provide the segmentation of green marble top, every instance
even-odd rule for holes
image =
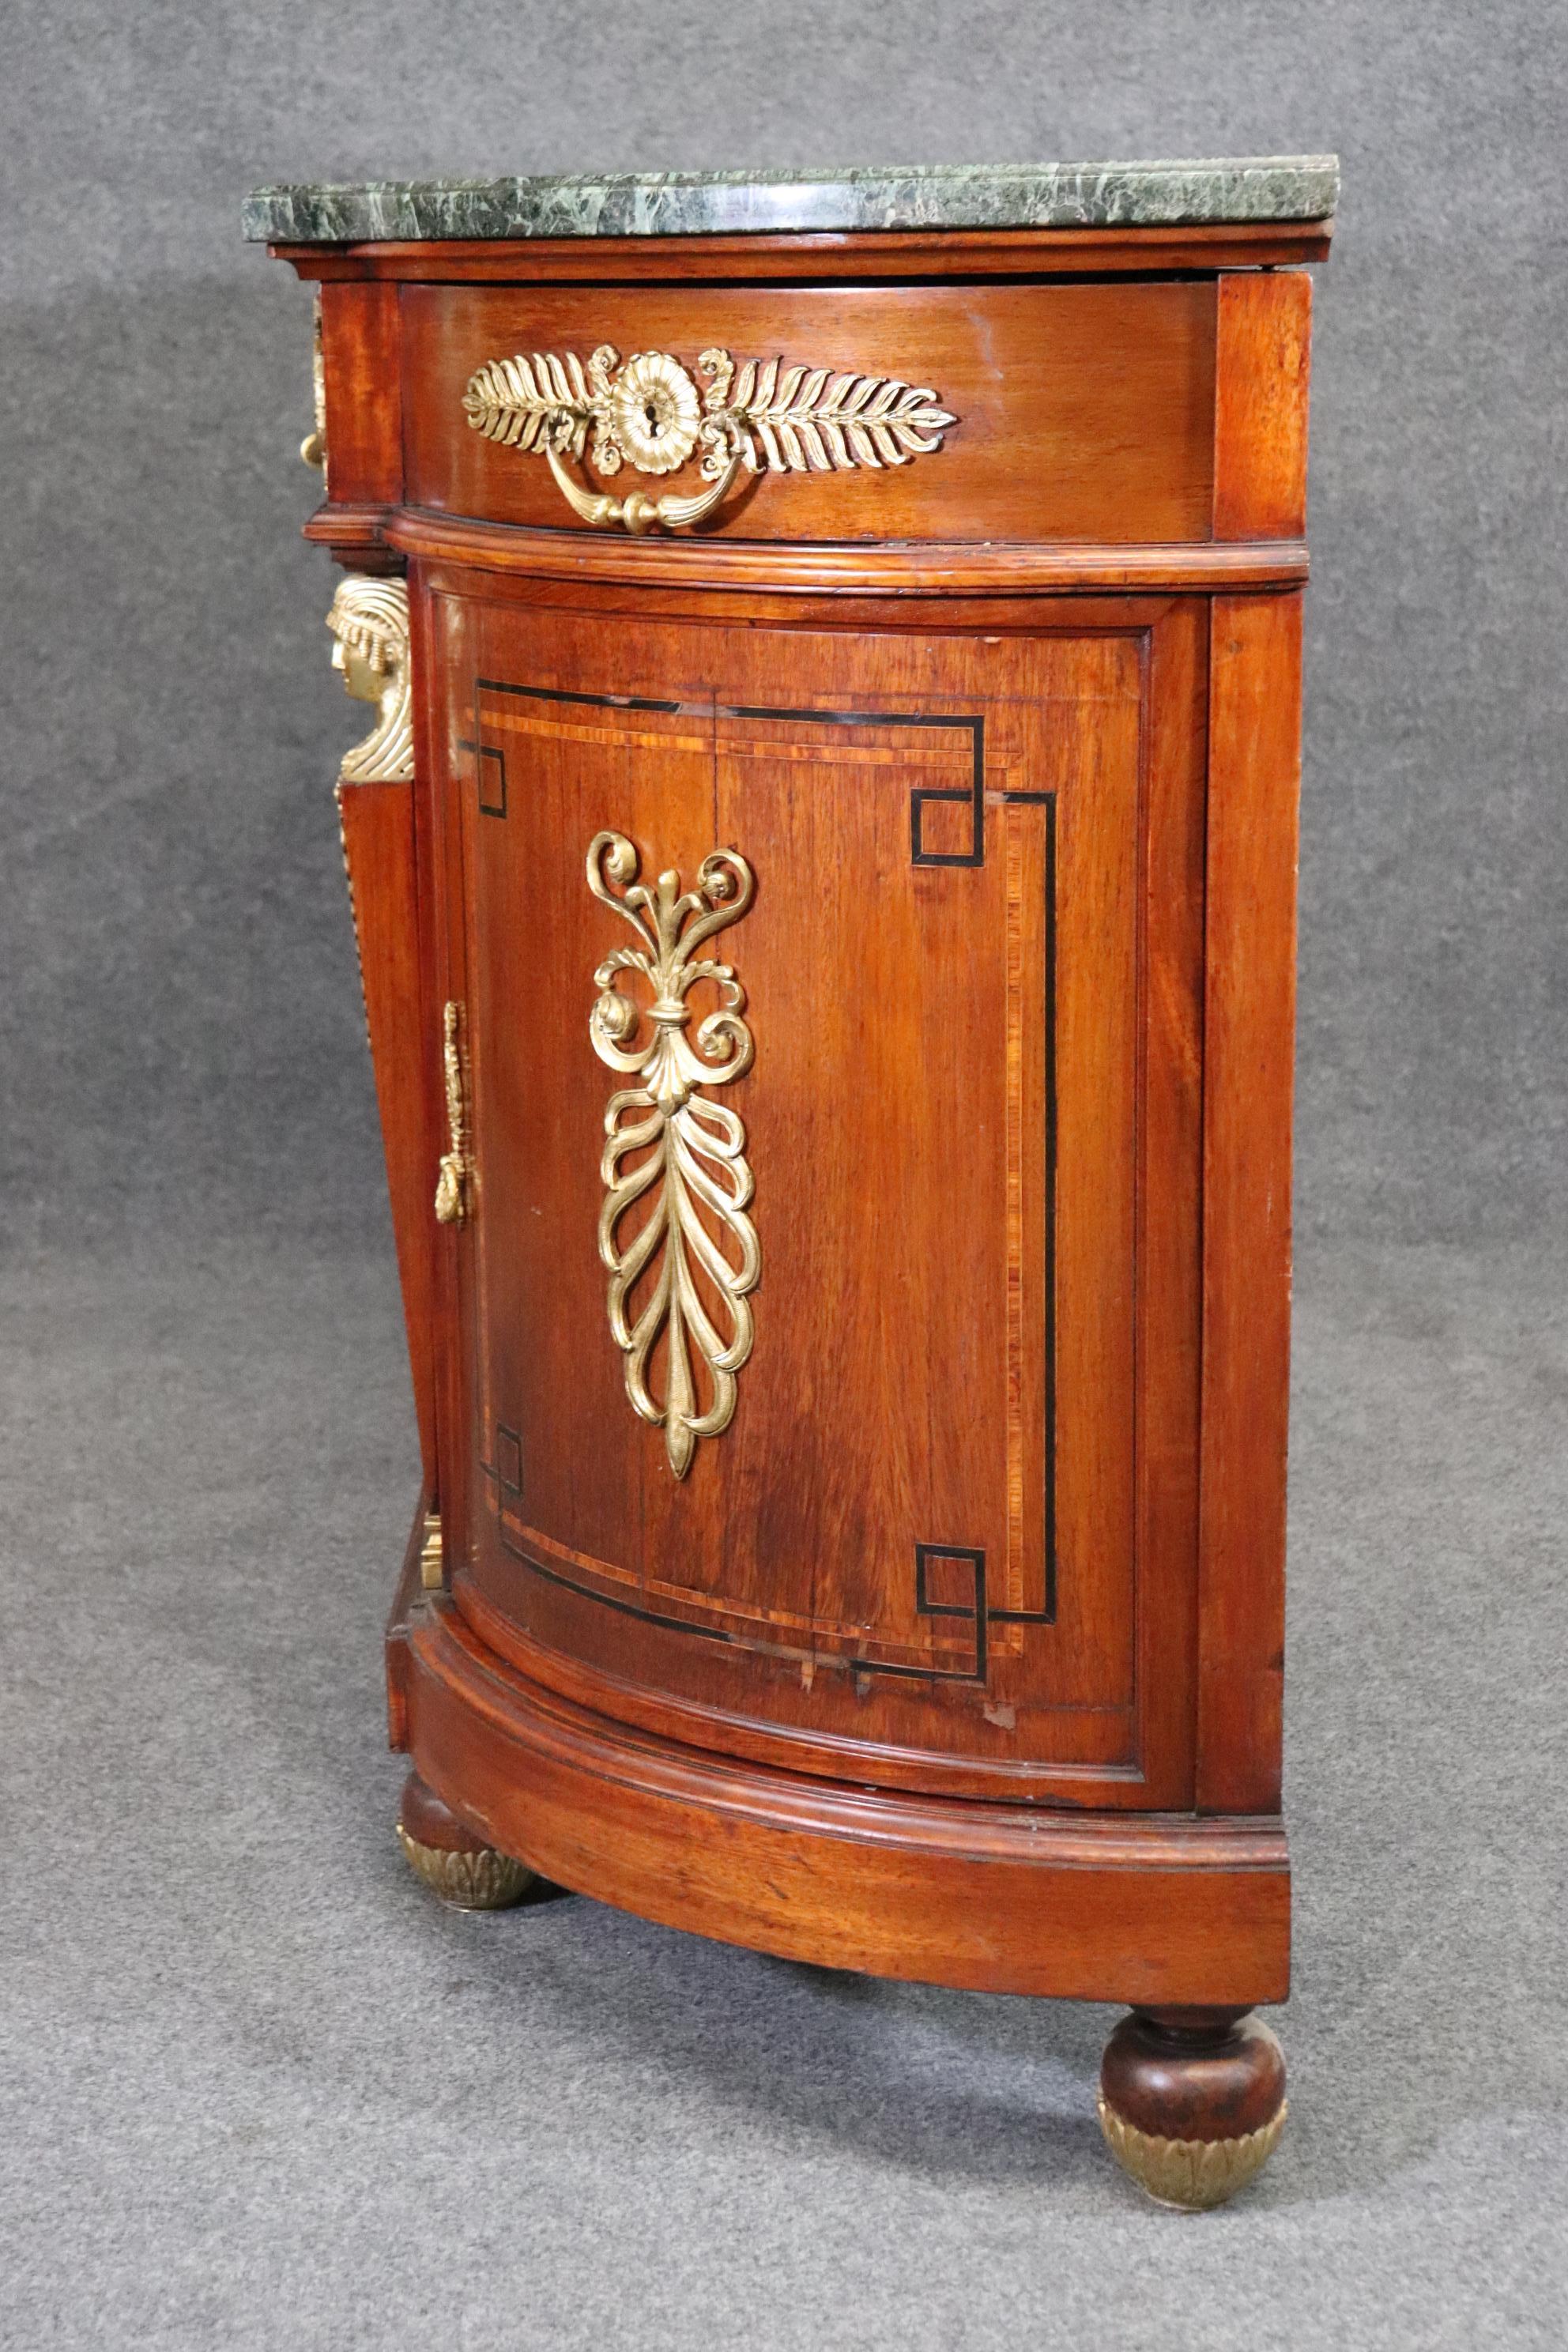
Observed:
[[[1319,220],[1334,213],[1340,181],[1337,157],[1311,157],[828,171],[762,176],[747,173],[681,173],[277,186],[257,190],[244,204],[244,232],[249,240],[302,243],[912,230],[1099,227]]]

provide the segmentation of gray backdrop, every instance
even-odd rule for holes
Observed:
[[[140,5],[6,12],[4,280],[8,617],[0,644],[6,724],[4,1196],[25,1241],[256,1225],[347,1236],[362,1230],[380,1184],[329,787],[354,722],[326,667],[330,563],[296,539],[316,488],[293,454],[307,420],[308,294],[237,236],[239,194],[267,178],[647,166],[1340,151],[1346,180],[1338,251],[1318,279],[1303,888],[1300,1207],[1304,1228],[1402,1235],[1526,1233],[1564,1201],[1564,10],[1552,0],[1336,0],[1313,7],[1232,0],[1100,0],[1098,5],[706,0],[607,11],[576,0]]]
[[[1568,2341],[1568,1951],[1564,1946],[1568,1255],[1563,1246],[1564,18],[1561,3],[998,0],[684,0],[682,6],[115,0],[28,11],[0,8],[5,497],[3,1201],[15,1230],[0,1287],[0,2347],[401,2352],[1465,2352]],[[309,410],[306,293],[237,237],[239,194],[264,178],[640,166],[1197,154],[1334,148],[1346,165],[1340,252],[1319,279],[1310,642],[1287,1790],[1297,1883],[1289,2130],[1264,2179],[1227,2213],[1185,2223],[1141,2202],[1099,2147],[1091,2085],[1110,2013],[795,1970],[570,1900],[483,1919],[442,1912],[405,1872],[390,1836],[400,1765],[384,1752],[377,1635],[411,1509],[416,1449],[331,789],[339,751],[363,730],[327,668],[331,565],[296,537],[317,488],[294,455]]]

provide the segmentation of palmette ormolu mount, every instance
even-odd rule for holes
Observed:
[[[1189,2209],[1220,2202],[1259,2169],[1286,2116],[1279,2045],[1248,2012],[1287,1992],[1289,1870],[1279,1808],[1296,832],[1310,263],[1326,257],[1338,176],[1331,158],[273,189],[250,199],[247,228],[317,284],[316,541],[347,569],[329,616],[344,681],[377,712],[338,783],[417,1402],[423,1483],[385,1644],[393,1741],[412,1759],[398,1828],[412,1864],[448,1902],[498,1906],[544,1878],[661,1922],[810,1962],[963,1987],[1125,2002],[1100,2077],[1105,2140],[1152,2195]]]

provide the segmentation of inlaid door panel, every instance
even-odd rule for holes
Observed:
[[[466,601],[446,644],[449,834],[464,910],[447,982],[462,1005],[474,1178],[461,1246],[468,1500],[458,1599],[531,1673],[652,1728],[847,1778],[874,1741],[866,1778],[1094,1801],[1181,1802],[1189,1769],[1197,1252],[1197,895],[1170,892],[1201,854],[1198,636],[1179,607],[1161,625],[1074,633],[1068,606],[1026,638],[713,628]]]

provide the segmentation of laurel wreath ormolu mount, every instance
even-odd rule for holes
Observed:
[[[641,352],[622,362],[614,345],[603,344],[584,362],[572,352],[491,360],[471,377],[462,404],[471,427],[505,447],[543,454],[573,510],[592,526],[623,525],[634,533],[693,526],[717,510],[742,473],[879,469],[941,450],[943,432],[958,420],[937,404],[935,393],[890,378],[751,359],[739,369],[727,350],[706,349],[695,363],[703,389],[678,359],[664,352]],[[626,463],[653,477],[676,471],[701,449],[700,474],[712,487],[686,498],[631,493],[624,501],[584,488],[570,473],[565,459],[583,460],[591,432],[593,467],[611,477]]]
[[[338,783],[420,1427],[421,1482],[385,1650],[392,1742],[410,1759],[398,1824],[411,1866],[447,1903],[498,1908],[547,1880],[672,1926],[818,1965],[974,1989],[1125,2003],[1100,2074],[1102,2144],[1152,2197],[1194,2211],[1243,2189],[1279,2144],[1288,2111],[1279,2045],[1249,2011],[1289,1990],[1289,1871],[1279,1791],[1295,869],[1310,278],[1329,246],[1332,161],[1300,159],[741,181],[728,175],[266,192],[249,218],[320,291],[322,504],[306,530],[349,570],[331,614],[340,668],[377,718]]]

